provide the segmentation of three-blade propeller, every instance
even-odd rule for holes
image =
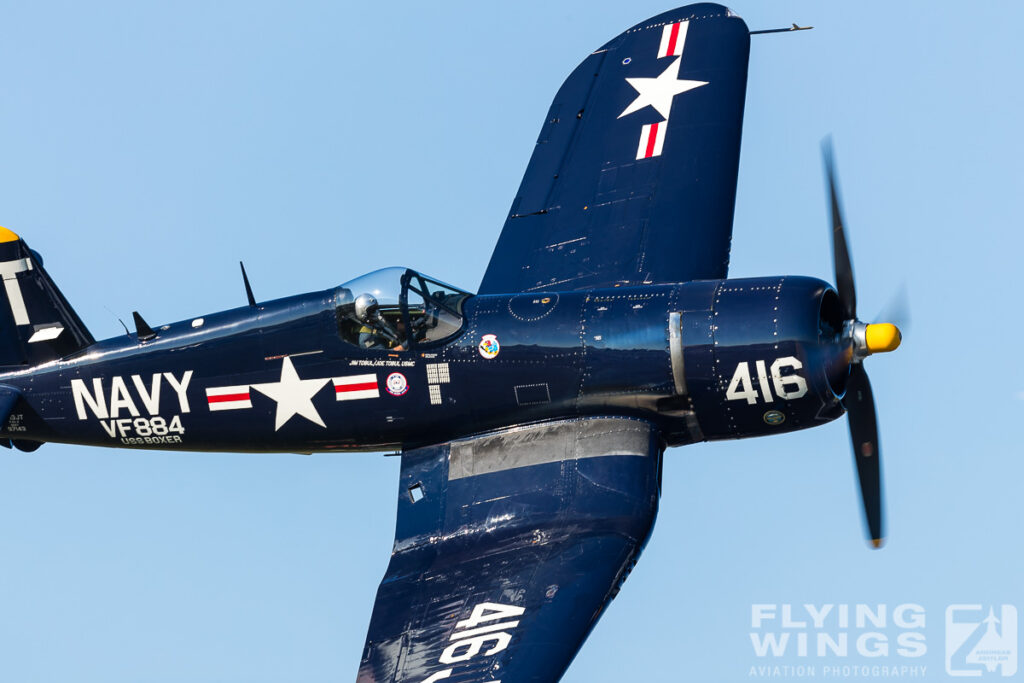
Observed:
[[[879,438],[874,400],[870,383],[862,360],[871,353],[892,351],[900,345],[901,333],[896,326],[888,323],[866,324],[858,320],[856,314],[856,295],[852,266],[836,184],[831,139],[826,139],[822,146],[831,204],[833,257],[836,283],[844,321],[842,344],[850,350],[850,368],[843,403],[848,415],[851,438],[869,536],[873,547],[880,548],[884,541]]]

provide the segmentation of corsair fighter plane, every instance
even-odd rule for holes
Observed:
[[[400,451],[395,548],[376,598],[357,679],[368,682],[557,681],[632,568],[652,531],[664,449],[702,441],[760,436],[814,427],[848,413],[869,538],[880,545],[883,531],[877,426],[864,358],[897,347],[900,333],[891,324],[867,325],[857,319],[852,268],[829,162],[836,285],[798,275],[727,280],[750,36],[743,19],[717,4],[699,4],[672,10],[636,25],[591,53],[565,81],[544,119],[537,144],[476,295],[409,268],[387,268],[321,291],[258,304],[249,293],[249,305],[152,328],[136,313],[134,333],[96,342],[47,273],[42,258],[12,231],[0,231],[0,417],[3,445],[29,451],[46,442],[197,451],[289,452]]]

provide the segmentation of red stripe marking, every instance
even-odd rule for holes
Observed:
[[[650,125],[649,135],[644,158],[648,158],[653,157],[658,130],[660,123],[654,123]]]
[[[241,393],[239,394],[229,394],[208,396],[208,403],[212,404],[224,402],[250,400],[250,393]]]
[[[680,27],[680,22],[672,25],[666,54],[662,56],[672,56],[674,53]]]
[[[378,388],[377,382],[368,382],[338,385],[335,386],[336,393],[351,392],[357,391],[374,390]]]

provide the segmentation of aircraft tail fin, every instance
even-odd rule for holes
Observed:
[[[47,273],[43,266],[42,258],[35,252],[15,233],[5,228],[0,228],[0,336],[0,366],[34,365],[62,358],[94,343],[94,339]]]

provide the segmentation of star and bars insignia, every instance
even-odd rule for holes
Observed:
[[[296,414],[320,426],[326,426],[312,402],[312,398],[328,383],[332,383],[336,401],[380,398],[379,386],[376,374],[364,374],[341,377],[309,379],[300,379],[292,363],[291,358],[286,356],[283,360],[280,381],[273,382],[205,388],[210,411],[220,411],[252,408],[252,390],[256,391],[274,400],[277,404],[275,415],[275,432]]]
[[[637,160],[660,156],[664,145],[669,117],[675,95],[709,84],[705,81],[681,79],[678,77],[688,30],[689,21],[682,21],[664,26],[658,49],[657,58],[675,57],[674,61],[656,78],[626,78],[627,83],[637,92],[637,96],[617,118],[621,118],[649,106],[653,108],[662,116],[664,120],[642,126],[636,157]]]

